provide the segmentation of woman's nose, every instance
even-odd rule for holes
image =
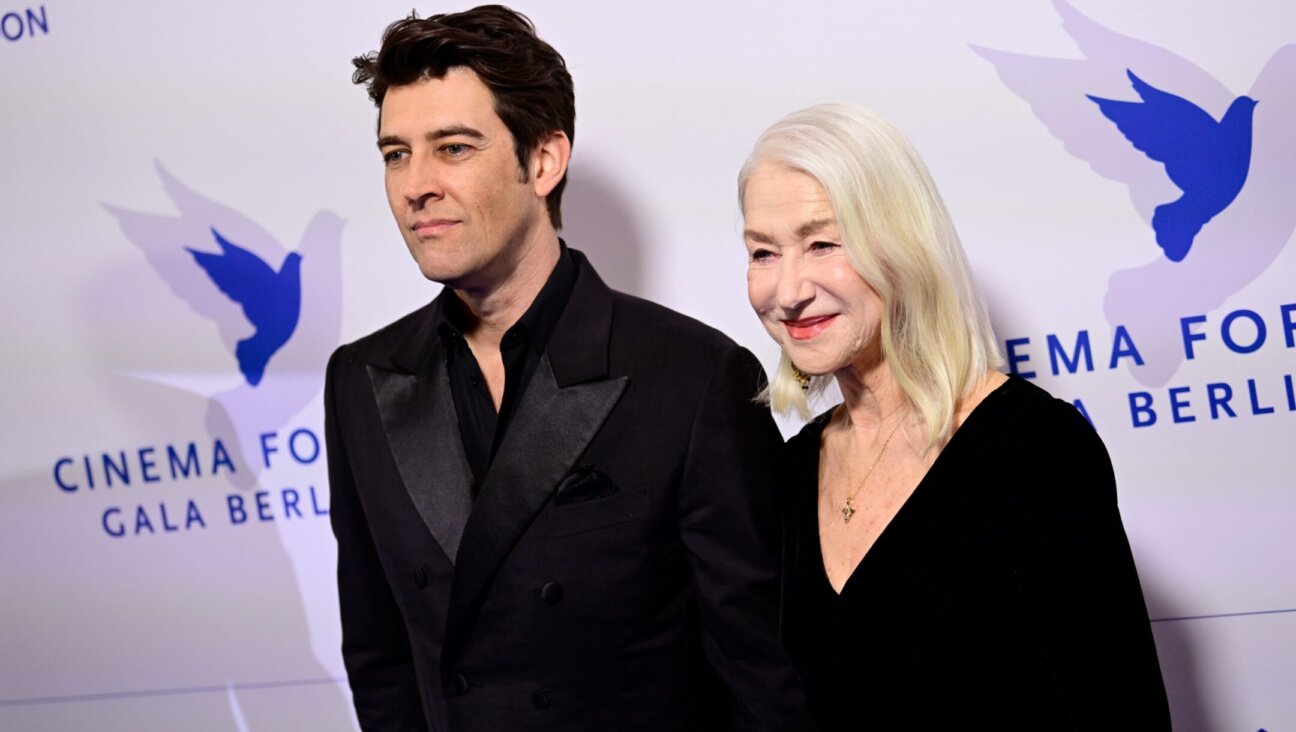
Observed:
[[[801,309],[814,298],[814,285],[808,275],[804,260],[799,256],[784,256],[781,261],[777,289],[778,306],[784,310],[793,311]]]

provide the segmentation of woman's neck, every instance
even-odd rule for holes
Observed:
[[[863,430],[877,431],[885,425],[892,425],[904,411],[907,400],[894,375],[884,361],[876,359],[870,362],[853,364],[837,372],[835,377],[843,398],[843,407],[850,424]]]

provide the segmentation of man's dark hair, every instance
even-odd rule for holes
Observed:
[[[495,111],[512,135],[524,181],[528,178],[527,164],[530,156],[544,136],[561,129],[573,141],[575,110],[573,84],[561,54],[537,37],[532,22],[522,14],[500,5],[483,5],[464,12],[439,14],[421,20],[414,14],[387,27],[380,50],[354,58],[353,83],[365,85],[371,99],[380,109],[387,90],[429,78],[443,78],[450,69],[460,67],[472,70],[493,94]],[[545,200],[553,227],[561,228],[560,200],[567,180],[565,175]]]

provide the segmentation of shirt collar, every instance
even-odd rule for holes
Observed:
[[[524,337],[530,348],[538,354],[544,352],[550,337],[566,306],[576,280],[577,268],[566,244],[560,239],[560,255],[558,261],[543,287],[518,321],[506,331],[501,347],[508,347],[510,342]],[[441,305],[435,326],[438,333],[447,343],[462,339],[462,325],[468,311],[451,287],[445,287],[439,297]]]

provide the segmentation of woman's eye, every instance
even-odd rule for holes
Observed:
[[[750,260],[753,262],[763,262],[773,258],[773,252],[767,249],[757,249],[750,252]]]
[[[810,245],[810,249],[816,251],[826,251],[838,248],[840,245],[834,242],[822,241],[815,241]]]

